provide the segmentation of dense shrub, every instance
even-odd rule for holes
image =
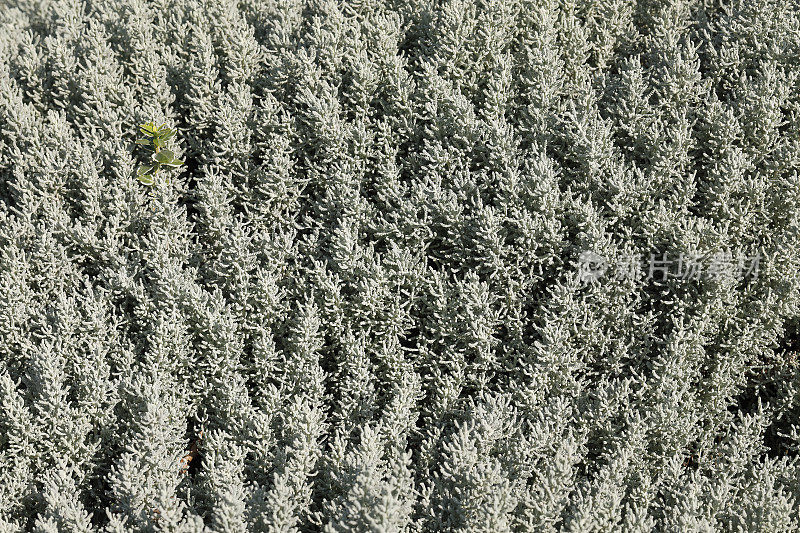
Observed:
[[[0,0],[0,531],[735,531],[796,531],[800,526],[800,371],[796,362],[800,319],[800,3],[796,0],[340,0]],[[137,170],[152,154],[136,142],[139,124],[151,122],[177,128],[172,155],[186,162],[163,179],[138,181]],[[695,276],[649,268],[700,257],[706,270]],[[605,262],[603,276],[587,276],[586,257]]]

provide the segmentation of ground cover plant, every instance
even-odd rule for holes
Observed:
[[[800,2],[795,0],[0,0],[0,531],[430,532],[797,531],[800,527],[800,373],[798,369],[800,153]]]

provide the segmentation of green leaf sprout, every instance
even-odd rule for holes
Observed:
[[[172,138],[176,133],[176,129],[167,128],[165,123],[157,127],[152,121],[139,126],[140,132],[145,136],[136,140],[137,144],[153,149],[152,159],[151,163],[141,165],[137,171],[137,178],[143,183],[147,185],[153,185],[155,180],[155,176],[162,167],[169,169],[173,169],[178,167],[185,162],[176,158],[174,152],[166,148],[166,141]]]

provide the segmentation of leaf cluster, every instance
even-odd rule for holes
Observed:
[[[145,136],[136,140],[137,144],[144,146],[153,150],[152,159],[152,163],[145,164],[140,166],[137,172],[138,179],[143,183],[149,185],[153,185],[155,176],[162,167],[170,169],[178,167],[184,163],[182,160],[177,159],[173,151],[166,148],[167,141],[176,135],[176,129],[168,128],[165,123],[157,127],[152,121],[139,126],[141,133]]]

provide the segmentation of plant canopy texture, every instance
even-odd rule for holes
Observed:
[[[800,0],[0,0],[0,532],[464,532],[797,532],[800,525]]]

